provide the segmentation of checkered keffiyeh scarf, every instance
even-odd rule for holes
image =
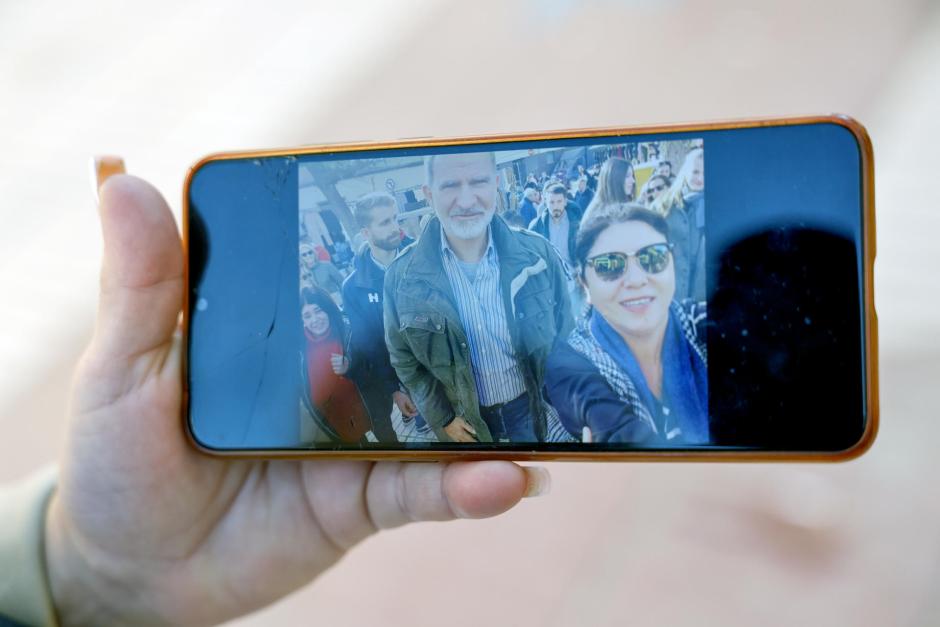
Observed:
[[[706,317],[706,303],[688,299],[677,303],[672,303],[672,309],[681,327],[683,334],[691,346],[702,360],[703,364],[707,367],[707,350],[704,337],[699,337],[699,326],[704,324]]]
[[[578,442],[578,440],[571,435],[564,426],[556,409],[551,405],[547,403],[543,403],[543,407],[545,411],[547,424],[547,432],[546,441],[552,443],[567,443]]]
[[[659,435],[659,430],[649,411],[641,399],[634,384],[624,371],[602,347],[590,329],[590,309],[578,319],[576,328],[568,339],[569,345],[592,362],[611,388],[639,419],[649,425],[654,434]],[[703,339],[700,339],[698,326],[706,319],[705,303],[686,300],[681,303],[672,302],[671,306],[685,338],[707,367],[707,353]]]

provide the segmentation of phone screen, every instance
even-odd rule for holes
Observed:
[[[321,450],[694,451],[841,451],[860,441],[868,421],[865,339],[863,174],[860,148],[853,133],[839,124],[822,123],[660,134],[537,140],[212,160],[196,170],[189,189],[190,325],[188,353],[189,425],[195,440],[208,449],[231,451]]]

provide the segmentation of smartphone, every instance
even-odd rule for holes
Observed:
[[[193,165],[185,184],[183,221],[187,260],[184,429],[195,446],[208,454],[232,456],[386,459],[761,460],[837,461],[857,457],[873,444],[878,422],[877,325],[872,291],[875,250],[872,146],[864,127],[849,117],[836,115],[633,128],[612,128],[446,139],[420,139],[214,154]]]

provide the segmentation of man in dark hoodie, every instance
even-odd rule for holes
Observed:
[[[397,375],[390,363],[384,336],[383,305],[383,288],[386,268],[396,256],[402,241],[402,233],[397,219],[398,205],[394,197],[385,192],[373,192],[361,197],[356,203],[353,213],[366,241],[354,259],[354,269],[343,285],[343,300],[351,328],[349,349],[350,369],[346,375],[356,383],[373,422],[373,433],[380,442],[397,443],[398,439],[391,422],[392,404],[397,405],[405,421],[418,416],[418,431],[429,431],[408,394],[401,389]]]

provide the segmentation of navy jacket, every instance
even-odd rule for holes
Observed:
[[[593,199],[595,193],[587,186],[584,192],[575,192],[574,201],[580,208],[582,216]]]
[[[524,224],[528,225],[537,215],[537,208],[528,198],[524,198],[519,207],[519,212]]]
[[[391,404],[392,393],[399,390],[399,380],[390,362],[385,340],[383,309],[385,272],[372,259],[370,248],[366,243],[354,258],[354,270],[343,283],[342,292],[345,313],[349,319],[350,335],[348,354],[350,366],[347,376],[356,383],[369,406],[372,393],[385,404]]]
[[[595,364],[587,357],[573,348],[565,338],[558,337],[548,358],[545,386],[549,402],[557,411],[563,425],[575,437],[580,438],[583,427],[587,426],[591,429],[594,442],[662,444],[666,442],[640,416],[639,408],[623,401],[610,386]],[[706,322],[703,304],[688,300],[680,304],[673,303],[673,308],[678,308],[686,322],[683,326],[686,341],[701,346]]]
[[[640,419],[631,407],[623,402],[611,388],[592,362],[573,348],[564,339],[558,338],[549,356],[546,385],[549,401],[558,412],[564,426],[573,436],[580,439],[583,426],[591,427],[593,442],[630,443],[648,443],[656,441],[657,437],[647,423]]]

